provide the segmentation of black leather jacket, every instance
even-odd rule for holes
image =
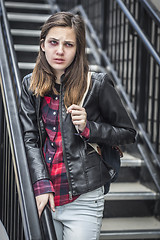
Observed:
[[[92,73],[91,86],[84,101],[83,106],[86,110],[90,128],[90,138],[87,140],[77,135],[76,129],[72,123],[70,114],[66,114],[66,109],[63,100],[63,80],[61,85],[60,102],[59,110],[60,116],[60,124],[62,137],[63,151],[63,156],[66,167],[70,191],[74,195],[81,194],[95,189],[105,184],[109,179],[109,175],[100,155],[96,152],[91,150],[87,143],[96,143],[102,145],[105,143],[111,145],[122,145],[134,142],[136,133],[115,89],[112,82],[107,74],[97,73]],[[27,156],[32,182],[33,183],[42,179],[50,179],[42,152],[43,143],[46,137],[46,133],[44,127],[40,112],[41,97],[35,97],[29,89],[31,74],[25,77],[22,84],[22,88],[20,110],[20,118],[24,136],[24,140]]]

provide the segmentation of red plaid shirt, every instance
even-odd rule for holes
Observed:
[[[54,202],[55,200],[55,206],[58,206],[66,204],[75,200],[78,196],[73,197],[71,201],[69,198],[69,187],[66,173],[66,169],[63,157],[62,142],[62,138],[60,129],[59,108],[59,95],[52,94],[44,97],[42,103],[41,108],[42,116],[47,134],[48,134],[44,144],[43,151],[44,156],[48,169],[49,173],[51,177],[51,181],[46,179],[47,180],[43,180],[37,181],[34,185],[34,190],[35,196],[46,193],[51,192],[55,192]],[[89,128],[87,123],[87,126],[81,135],[87,138],[89,137]]]

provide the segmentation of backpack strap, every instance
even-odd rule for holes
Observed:
[[[86,96],[88,92],[91,80],[92,72],[88,72],[87,81],[87,88],[79,105],[80,106],[82,107]],[[93,147],[96,152],[101,155],[100,150],[100,148],[98,144],[96,143],[87,143],[92,147]],[[79,131],[78,126],[75,126],[76,129],[79,134]]]
[[[91,80],[91,78],[92,72],[88,72],[87,81],[87,87],[82,99],[79,105],[81,107],[82,107],[86,96],[88,92]]]

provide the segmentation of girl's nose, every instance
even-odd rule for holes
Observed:
[[[60,43],[57,49],[57,54],[59,55],[63,55],[64,51],[62,43],[61,45]]]

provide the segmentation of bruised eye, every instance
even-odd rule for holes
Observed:
[[[68,47],[72,47],[74,45],[72,43],[66,42],[66,46]]]
[[[58,41],[53,40],[49,42],[51,43],[51,44],[55,46],[56,45],[58,45]]]

